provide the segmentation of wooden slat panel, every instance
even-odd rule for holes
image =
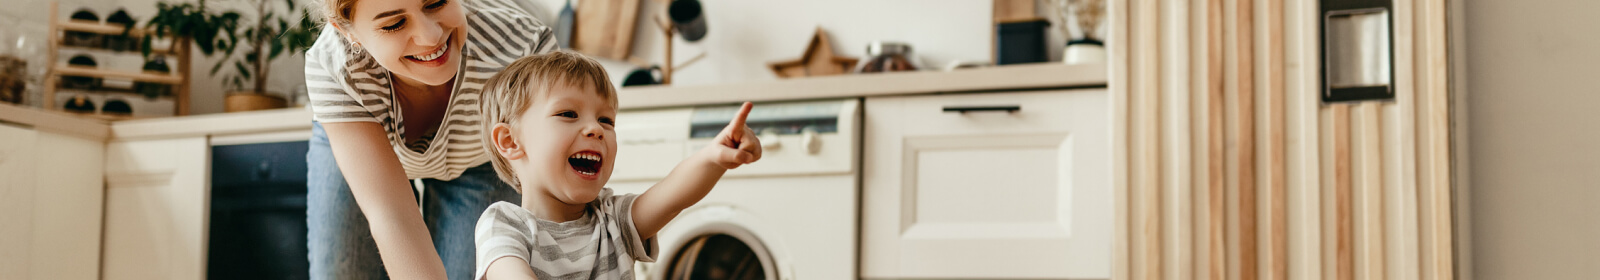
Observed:
[[[1267,44],[1266,57],[1265,99],[1262,104],[1267,108],[1264,132],[1267,136],[1265,147],[1267,158],[1266,168],[1268,201],[1267,222],[1270,226],[1267,245],[1269,254],[1263,263],[1269,267],[1265,279],[1281,280],[1288,279],[1288,211],[1286,203],[1287,173],[1285,130],[1285,68],[1284,8],[1282,0],[1267,0],[1262,7],[1266,16],[1265,26],[1266,32],[1259,37]]]
[[[1454,279],[1452,246],[1453,240],[1452,232],[1451,191],[1449,124],[1450,113],[1448,91],[1448,64],[1446,4],[1444,0],[1418,0],[1423,4],[1419,12],[1423,29],[1420,35],[1422,41],[1419,53],[1423,58],[1424,64],[1419,67],[1421,86],[1417,95],[1419,136],[1417,149],[1422,150],[1418,171],[1420,208],[1418,212],[1421,225],[1420,256],[1420,279]]]
[[[1323,253],[1333,251],[1324,248],[1326,240],[1336,235],[1323,233],[1331,228],[1331,218],[1324,218],[1325,206],[1331,206],[1331,183],[1324,183],[1323,169],[1332,165],[1324,163],[1331,157],[1323,156],[1323,148],[1327,142],[1322,137],[1333,134],[1321,132],[1328,127],[1322,123],[1324,110],[1316,93],[1319,86],[1319,72],[1312,70],[1318,67],[1316,46],[1317,38],[1307,35],[1316,33],[1317,26],[1299,23],[1317,18],[1310,11],[1316,9],[1317,3],[1306,1],[1286,2],[1283,17],[1285,24],[1289,24],[1283,35],[1288,43],[1285,47],[1287,66],[1285,71],[1289,78],[1286,113],[1290,118],[1285,122],[1289,145],[1288,162],[1291,179],[1288,193],[1292,197],[1288,204],[1291,214],[1290,220],[1290,254],[1288,258],[1291,277],[1295,279],[1335,279],[1323,273],[1333,271],[1324,267],[1325,261],[1335,259]]]
[[[1131,85],[1137,82],[1131,75],[1131,60],[1128,51],[1132,45],[1129,39],[1131,26],[1129,1],[1111,1],[1106,4],[1109,26],[1106,46],[1113,51],[1108,51],[1107,76],[1108,89],[1110,93],[1112,117],[1112,145],[1113,177],[1113,224],[1112,265],[1110,273],[1113,279],[1134,279],[1132,271],[1135,263],[1133,233],[1138,231],[1132,228],[1133,210],[1135,202],[1132,198],[1130,177],[1131,172],[1130,155],[1131,131],[1128,127],[1132,113],[1129,97]]]
[[[1383,210],[1382,153],[1381,141],[1382,129],[1378,107],[1381,103],[1371,102],[1355,104],[1354,124],[1359,125],[1359,139],[1353,139],[1357,145],[1352,151],[1355,158],[1353,162],[1357,172],[1353,181],[1356,185],[1353,208],[1355,237],[1354,241],[1356,261],[1355,267],[1357,278],[1367,280],[1378,280],[1385,279],[1385,263]]]
[[[1160,113],[1159,96],[1161,83],[1160,79],[1159,26],[1161,21],[1159,11],[1159,0],[1139,0],[1134,7],[1136,21],[1135,32],[1135,80],[1138,81],[1132,94],[1134,110],[1129,111],[1135,115],[1129,117],[1135,121],[1133,128],[1134,156],[1132,160],[1136,177],[1134,181],[1138,194],[1138,245],[1141,249],[1135,274],[1135,278],[1150,279],[1160,279],[1162,249],[1160,241],[1161,232],[1160,167],[1159,124]]]
[[[1234,38],[1237,51],[1231,62],[1235,67],[1231,82],[1235,84],[1236,91],[1234,93],[1238,117],[1235,124],[1236,140],[1234,159],[1237,165],[1232,167],[1238,179],[1238,218],[1240,280],[1253,280],[1258,278],[1258,272],[1257,207],[1255,137],[1255,79],[1254,21],[1253,17],[1254,7],[1252,0],[1237,0],[1234,9]]]
[[[1334,200],[1336,264],[1334,268],[1335,279],[1342,280],[1355,280],[1354,267],[1354,261],[1352,195],[1353,179],[1352,174],[1351,115],[1349,104],[1335,104],[1329,106],[1332,111],[1332,119],[1334,131],[1333,141],[1334,175]]]
[[[1163,6],[1163,53],[1167,66],[1163,69],[1165,90],[1162,106],[1169,109],[1163,113],[1164,149],[1170,152],[1164,153],[1164,191],[1164,227],[1166,231],[1163,235],[1165,254],[1163,261],[1165,265],[1163,279],[1193,279],[1195,253],[1194,220],[1196,216],[1193,173],[1193,120],[1198,119],[1191,113],[1194,77],[1188,73],[1193,72],[1193,53],[1199,49],[1192,47],[1190,13],[1189,1],[1166,1]]]
[[[1381,227],[1378,232],[1382,241],[1379,246],[1383,269],[1375,272],[1386,279],[1419,279],[1418,233],[1416,178],[1416,154],[1413,145],[1416,141],[1416,94],[1420,89],[1417,83],[1421,68],[1416,51],[1419,41],[1416,9],[1418,2],[1411,0],[1394,0],[1394,21],[1393,25],[1394,39],[1394,87],[1395,97],[1392,102],[1373,102],[1380,114],[1378,121],[1381,129],[1379,155],[1381,163],[1376,168],[1379,172],[1379,193],[1381,209],[1377,214]]]
[[[1227,264],[1225,234],[1226,218],[1225,214],[1224,135],[1224,106],[1225,82],[1224,77],[1223,0],[1206,0],[1206,36],[1207,52],[1206,61],[1208,86],[1205,90],[1207,114],[1207,160],[1206,171],[1209,179],[1206,183],[1208,204],[1207,215],[1208,257],[1207,270],[1209,279],[1218,280],[1226,279]]]

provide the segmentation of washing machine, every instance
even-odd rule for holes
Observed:
[[[706,197],[681,213],[658,233],[659,254],[655,263],[637,263],[636,277],[643,279],[853,279],[857,277],[860,113],[859,99],[756,103],[746,121],[757,133],[764,148],[761,161],[729,171]],[[738,111],[738,103],[728,105],[622,111],[617,118],[618,155],[609,187],[619,193],[642,193],[689,155],[704,147],[723,129]]]

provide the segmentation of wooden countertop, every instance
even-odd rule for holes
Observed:
[[[629,87],[619,90],[619,102],[622,109],[666,107],[731,103],[857,97],[962,92],[1077,87],[1102,87],[1106,85],[1108,68],[1104,64],[1068,65],[1057,63],[1037,63],[957,70],[945,72],[930,71],[846,75],[695,86],[647,86]]]
[[[289,108],[232,113],[197,115],[193,116],[117,121],[111,124],[112,138],[119,139],[181,137],[211,135],[246,134],[251,133],[296,130],[309,130],[312,125],[312,114],[306,107],[293,107]]]
[[[19,106],[10,104],[0,103],[0,123],[8,123],[23,126],[39,131],[48,132],[81,137],[98,140],[107,140],[111,134],[110,125],[107,121],[79,116],[69,113],[45,110],[36,108]]]
[[[946,72],[928,71],[847,75],[709,85],[675,86],[638,86],[619,89],[619,103],[622,110],[635,109],[736,103],[745,101],[760,102],[881,96],[1082,87],[1104,87],[1107,83],[1107,66],[1102,64],[1080,65],[1065,65],[1057,63],[1039,63],[955,70]],[[304,107],[235,113],[129,120],[109,122],[79,117],[64,113],[12,106],[0,107],[0,121],[18,123],[56,131],[102,138],[127,139],[242,134],[310,129],[311,113]]]

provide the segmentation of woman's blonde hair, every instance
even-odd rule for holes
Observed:
[[[515,173],[510,167],[508,160],[499,154],[494,147],[493,128],[496,124],[505,123],[516,129],[517,121],[528,108],[545,98],[554,87],[559,86],[578,88],[588,87],[615,108],[618,104],[616,91],[603,67],[596,61],[580,54],[562,51],[556,51],[551,53],[531,55],[516,60],[488,79],[481,91],[479,102],[482,121],[483,144],[500,179],[520,193],[522,189]]]
[[[326,23],[334,23],[347,26],[352,22],[351,12],[357,0],[314,0],[314,5],[311,7],[319,11]]]

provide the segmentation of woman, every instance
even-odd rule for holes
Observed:
[[[485,80],[520,56],[551,51],[556,46],[551,30],[507,0],[320,0],[328,26],[306,54],[306,80],[315,122],[308,159],[308,220],[311,274],[313,279],[375,279],[387,275],[402,279],[470,279],[473,273],[473,226],[482,211],[495,201],[521,201],[516,192],[499,181],[487,161],[479,132],[478,95]]]

